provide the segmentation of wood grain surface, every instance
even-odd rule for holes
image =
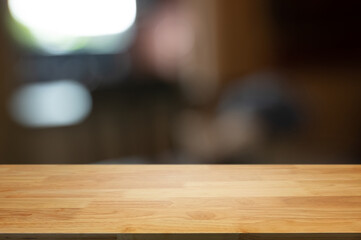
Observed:
[[[0,233],[5,234],[129,234],[158,233],[156,234],[193,233],[221,234],[228,233],[246,234],[275,233],[357,233],[361,233],[361,165],[356,165],[0,165]],[[17,235],[7,235],[7,239],[15,239]],[[359,239],[360,235],[349,235],[355,239]],[[125,239],[137,239],[125,235]],[[255,237],[241,239],[260,239]]]

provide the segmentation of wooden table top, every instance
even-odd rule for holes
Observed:
[[[0,233],[163,233],[361,233],[361,165],[0,165]]]

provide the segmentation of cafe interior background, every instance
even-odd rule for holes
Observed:
[[[361,163],[361,1],[295,0],[56,0],[0,0],[0,164],[172,164],[225,163],[230,164]]]

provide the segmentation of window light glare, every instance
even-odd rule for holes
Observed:
[[[43,83],[35,83],[24,86],[17,90],[12,97],[10,103],[10,112],[14,120],[23,125],[29,127],[53,127],[66,126],[76,124],[82,121],[90,114],[92,102],[91,96],[88,90],[81,84],[70,80],[60,80],[55,82]]]
[[[133,25],[136,15],[136,0],[8,0],[10,12],[13,17],[32,31],[44,34],[49,34],[79,37],[84,36],[95,36],[108,35],[120,33],[125,31]]]

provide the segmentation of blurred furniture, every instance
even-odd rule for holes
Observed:
[[[1,165],[0,170],[0,239],[53,239],[66,237],[73,239],[181,239],[181,235],[168,235],[172,234],[191,234],[192,239],[206,239],[200,234],[210,234],[207,239],[361,239],[361,165],[355,165],[122,165]]]

